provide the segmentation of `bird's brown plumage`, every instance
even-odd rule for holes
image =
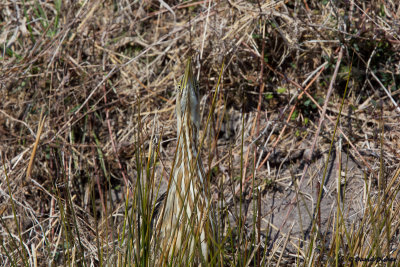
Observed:
[[[176,108],[177,124],[178,143],[176,151],[176,157],[172,175],[168,188],[163,209],[157,222],[157,226],[160,230],[161,246],[162,250],[160,260],[163,262],[169,262],[178,255],[186,255],[183,259],[194,256],[195,262],[200,262],[207,261],[209,256],[210,246],[209,238],[213,231],[212,211],[209,199],[208,188],[205,182],[206,177],[199,152],[199,147],[198,136],[200,125],[199,92],[197,81],[193,74],[191,60],[189,59],[186,66],[185,72],[177,88]]]

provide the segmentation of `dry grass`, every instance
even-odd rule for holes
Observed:
[[[149,244],[152,237],[148,222],[152,215],[155,200],[165,189],[170,173],[176,145],[176,125],[174,113],[174,83],[183,73],[186,58],[193,55],[198,59],[203,119],[203,159],[211,181],[214,205],[218,208],[220,239],[215,241],[219,249],[210,265],[241,266],[297,265],[324,266],[364,266],[366,258],[373,262],[385,259],[391,267],[399,264],[400,198],[400,86],[400,5],[393,1],[188,1],[4,1],[0,5],[0,69],[0,148],[1,152],[0,191],[0,266],[118,265],[152,265],[156,254]],[[212,103],[223,61],[224,66],[216,102]]]

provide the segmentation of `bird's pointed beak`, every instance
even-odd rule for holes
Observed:
[[[191,59],[190,57],[187,61],[187,62],[184,75],[181,82],[181,90],[189,89],[195,87],[196,82],[194,77],[192,67]]]
[[[184,113],[188,113],[192,123],[198,127],[199,127],[200,122],[199,98],[198,85],[193,73],[191,57],[187,61],[184,75],[180,82],[180,92],[178,92],[179,96],[178,101],[179,99],[180,105],[180,112]]]

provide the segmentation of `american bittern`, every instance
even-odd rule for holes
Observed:
[[[209,241],[213,231],[212,209],[209,200],[208,188],[206,185],[206,178],[199,151],[198,136],[200,125],[199,92],[198,84],[193,74],[191,60],[189,59],[186,66],[185,72],[177,88],[176,108],[178,141],[176,153],[176,157],[172,175],[164,205],[157,223],[157,230],[160,226],[161,249],[162,251],[161,260],[165,263],[167,256],[170,260],[175,259],[179,262],[185,262],[187,265],[186,259],[194,257],[192,262],[204,262],[208,260],[211,245]],[[175,258],[179,256],[179,261]]]

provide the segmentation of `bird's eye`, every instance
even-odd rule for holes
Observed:
[[[182,89],[182,85],[183,79],[181,79],[178,84],[177,87],[177,89],[180,93]]]

